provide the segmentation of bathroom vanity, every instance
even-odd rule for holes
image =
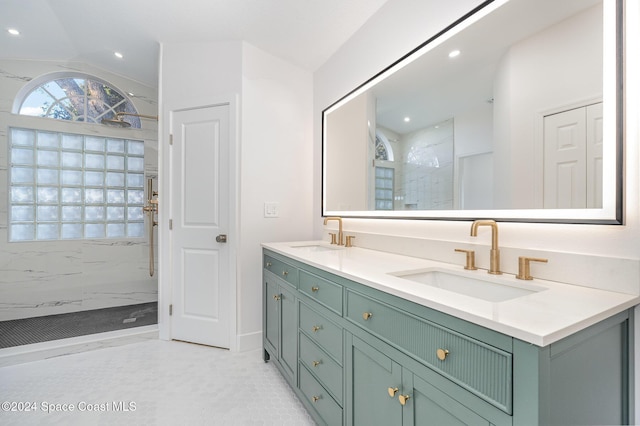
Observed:
[[[426,425],[461,424],[480,425],[629,424],[632,407],[631,362],[632,308],[640,301],[637,296],[539,280],[525,282],[508,275],[487,278],[486,270],[466,271],[460,266],[355,247],[341,248],[321,242],[263,244],[263,338],[264,360],[274,362],[319,425]]]

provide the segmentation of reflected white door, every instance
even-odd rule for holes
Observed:
[[[586,136],[585,113],[583,108],[579,108],[545,117],[544,126],[545,135],[544,158],[544,208],[584,208],[586,204]]]
[[[171,153],[171,217],[173,225],[171,233],[172,293],[171,338],[213,346],[228,348],[230,339],[230,311],[229,250],[226,243],[216,240],[218,236],[227,234],[229,225],[228,209],[229,201],[229,104],[170,112],[170,124],[173,141]]]
[[[602,208],[603,204],[602,197],[603,199],[603,110],[602,103],[591,105],[586,108],[586,117],[587,131],[586,135],[587,151],[587,208]]]
[[[544,208],[602,208],[602,103],[591,105],[562,112],[545,117],[544,122]]]

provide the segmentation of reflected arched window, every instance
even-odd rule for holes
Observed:
[[[375,155],[375,160],[394,161],[394,157],[392,148],[386,136],[380,131],[376,130]]]
[[[100,124],[102,119],[114,119],[118,113],[124,113],[137,114],[137,110],[122,92],[104,81],[92,76],[74,73],[56,74],[46,75],[31,81],[19,94],[14,105],[14,112],[23,115],[81,122]],[[131,128],[141,128],[139,117],[125,115],[123,119],[131,124]]]

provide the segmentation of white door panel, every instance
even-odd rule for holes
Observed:
[[[229,105],[223,105],[171,112],[171,131],[173,135],[171,193],[172,204],[171,217],[173,222],[172,239],[172,295],[173,313],[171,317],[171,337],[178,340],[229,348],[230,312],[229,253],[227,244],[216,242],[217,235],[228,233],[229,177],[228,151],[229,147]]]
[[[546,116],[544,120],[544,208],[602,208],[602,202],[602,102]]]

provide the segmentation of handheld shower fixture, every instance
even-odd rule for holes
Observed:
[[[101,124],[116,127],[126,128],[131,127],[131,124],[123,120],[122,116],[133,116],[143,118],[152,119],[158,121],[158,116],[145,115],[141,114],[130,113],[122,112],[116,112],[115,118],[104,118],[101,120]]]

